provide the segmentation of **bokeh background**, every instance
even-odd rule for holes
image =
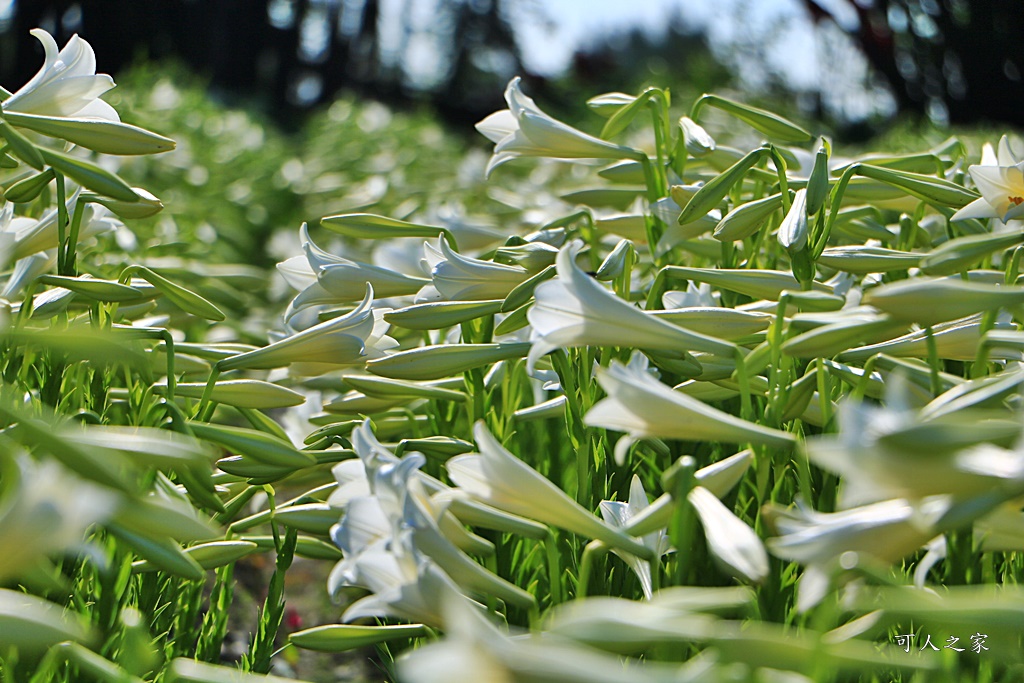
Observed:
[[[864,140],[904,115],[937,125],[991,123],[1024,126],[1024,7],[1020,0],[646,0],[637,3],[614,0],[158,0],[0,0],[0,78],[6,85],[23,83],[39,65],[40,49],[27,30],[41,25],[63,41],[77,31],[97,49],[100,70],[116,75],[145,60],[178,60],[223,96],[245,98],[288,126],[300,125],[303,113],[347,90],[397,106],[428,105],[449,123],[470,123],[501,106],[501,89],[512,75],[524,74],[534,95],[569,109],[585,95],[613,89],[633,90],[650,80],[683,92],[731,87],[750,97],[774,100],[824,123],[839,137]]]

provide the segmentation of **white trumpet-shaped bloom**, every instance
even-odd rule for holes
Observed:
[[[700,351],[732,358],[736,347],[728,342],[690,331],[647,315],[639,309],[618,297],[576,266],[575,260],[583,245],[577,239],[561,249],[556,261],[557,278],[541,283],[535,290],[535,303],[526,314],[533,330],[531,340],[533,344],[528,359],[530,369],[540,357],[557,348],[588,346],[615,346],[678,352]]]
[[[13,236],[13,244],[10,248],[10,258],[16,261],[53,248],[58,246],[59,237],[57,221],[59,212],[55,206],[36,218],[13,215],[13,202],[7,202],[0,214],[0,234]],[[107,209],[94,203],[88,203],[83,210],[79,234],[80,241],[99,234],[117,229],[121,222],[109,214]],[[80,194],[76,191],[68,200],[68,215],[72,214]]]
[[[329,579],[329,586],[338,586],[348,583],[369,589],[372,594],[353,603],[345,612],[342,619],[346,622],[368,617],[392,617],[437,626],[444,625],[443,606],[445,596],[459,593],[458,589],[447,575],[430,560],[416,551],[409,533],[405,532],[387,544],[378,544],[364,551],[347,568],[348,580],[339,580],[335,575],[341,565],[337,566]]]
[[[86,530],[90,525],[104,521],[117,507],[117,498],[109,491],[73,476],[54,462],[37,463],[26,455],[12,460],[4,473],[5,494],[0,503],[0,545],[4,550],[0,557],[0,581],[14,577],[48,554],[67,550],[83,542]]]
[[[520,88],[520,77],[514,77],[505,90],[505,98],[509,108],[492,114],[476,124],[477,130],[495,143],[494,154],[488,164],[486,171],[488,175],[497,167],[519,156],[573,159],[608,159],[639,158],[643,154],[637,150],[608,142],[582,132],[554,118],[540,110],[533,100],[524,94]]]
[[[983,155],[982,164],[969,166],[969,173],[982,197],[966,205],[952,216],[952,220],[960,220],[970,218],[996,218],[1004,222],[1024,217],[1024,154],[1014,149],[1009,137],[1004,135],[999,142],[996,158],[992,159],[990,155]]]
[[[735,577],[754,583],[761,583],[769,573],[768,558],[763,544],[752,528],[741,520],[718,499],[715,494],[700,486],[692,488],[687,498],[697,513],[705,532],[708,548],[713,558]]]
[[[875,407],[865,402],[845,401],[839,405],[839,434],[809,439],[806,444],[807,455],[814,464],[841,477],[843,482],[838,501],[840,509],[896,498],[917,500],[933,495],[948,494],[960,499],[985,492],[1009,481],[1024,479],[1024,451],[1004,449],[985,443],[963,449],[962,444],[974,438],[981,443],[988,435],[985,423],[965,424],[958,430],[958,436],[966,440],[960,444],[948,442],[949,425],[943,420],[924,421],[909,407],[905,381],[898,375],[887,383],[886,407]]]
[[[776,556],[806,565],[798,590],[798,611],[805,611],[818,603],[827,592],[833,575],[848,558],[858,562],[861,555],[887,565],[917,550],[936,535],[935,525],[951,505],[947,497],[933,497],[915,504],[903,499],[895,499],[834,513],[821,513],[802,507],[791,509],[768,508],[767,513],[780,535],[767,540],[768,549]]]
[[[608,369],[598,368],[597,379],[608,395],[592,407],[584,417],[584,423],[590,426],[626,432],[631,441],[653,437],[682,439],[692,441],[716,441],[730,443],[758,443],[780,448],[791,448],[797,441],[792,434],[752,423],[724,412],[664,385],[640,367],[632,364],[628,367],[614,360]],[[617,445],[615,455],[617,462],[623,462],[630,443],[626,441]]]
[[[447,462],[448,474],[458,487],[473,497],[496,508],[585,536],[603,541],[611,547],[622,549],[646,558],[652,556],[651,551],[639,541],[602,522],[566,495],[561,489],[503,447],[480,421],[474,426],[474,435],[481,453],[456,456]]]
[[[470,601],[454,595],[444,601],[446,638],[409,652],[398,661],[399,679],[413,683],[565,683],[658,683],[712,680],[716,675],[707,661],[698,658],[683,666],[622,659],[579,644],[569,639],[552,633],[512,636],[496,627]]]
[[[45,53],[43,66],[27,83],[11,95],[2,105],[2,110],[37,115],[83,118],[97,118],[113,121],[120,121],[116,111],[98,97],[115,86],[113,79],[108,74],[96,74],[96,61],[94,51],[88,42],[74,34],[64,48],[59,50],[56,41],[47,31],[37,28],[30,31],[42,44]]]
[[[606,523],[618,529],[626,528],[632,519],[648,508],[650,504],[640,478],[634,474],[631,480],[628,502],[616,501],[601,501],[600,511]],[[617,549],[612,549],[613,553],[619,556],[637,576],[646,599],[650,600],[653,595],[653,589],[650,563],[630,553]],[[644,535],[640,540],[656,558],[671,551],[670,542],[663,528]]]
[[[428,253],[428,260],[434,263],[431,274],[433,286],[444,299],[451,301],[503,299],[517,286],[531,276],[525,268],[467,257],[453,251],[444,238],[439,237],[437,249],[425,243],[426,250],[436,252],[432,255]]]
[[[383,311],[376,311],[372,308],[373,288],[367,284],[364,299],[358,306],[346,315],[321,323],[259,349],[227,358],[218,363],[219,370],[274,368],[297,364],[303,372],[316,372],[347,365],[360,364],[368,359],[381,356],[386,349],[395,347],[396,342],[385,334],[390,325],[382,319]]]

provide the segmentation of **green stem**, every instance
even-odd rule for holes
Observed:
[[[63,174],[55,172],[56,189],[57,197],[57,215],[58,245],[57,249],[58,271],[58,275],[68,275],[65,261],[66,252],[65,247],[68,226],[70,221],[67,213],[66,196],[66,188]]]
[[[775,319],[769,330],[769,338],[771,349],[771,365],[769,375],[770,394],[769,399],[769,409],[775,421],[781,416],[782,407],[778,404],[782,389],[779,382],[782,360],[781,346],[783,339],[783,328],[785,324],[785,311],[789,301],[789,293],[782,293],[777,306]]]
[[[783,214],[788,214],[790,209],[790,204],[788,184],[786,173],[787,167],[784,159],[779,151],[774,145],[770,145],[769,148],[779,181],[782,202]]]
[[[816,359],[816,365],[817,369],[816,378],[822,416],[822,420],[823,430],[827,427],[832,418],[831,409],[831,392],[823,360],[821,357]]]
[[[594,563],[596,559],[605,555],[608,551],[608,546],[604,543],[597,540],[592,540],[585,548],[582,555],[578,580],[577,585],[576,599],[581,599],[587,597],[590,577]]]
[[[734,355],[737,381],[739,385],[741,396],[741,416],[746,420],[751,421],[753,417],[753,413],[750,384],[745,364],[745,360],[743,352],[738,346]]]
[[[551,607],[562,602],[561,577],[561,567],[560,558],[557,546],[558,540],[557,531],[551,530],[547,538],[542,541],[545,546],[549,576]]]
[[[929,359],[931,389],[933,396],[939,396],[942,392],[939,371],[939,361],[937,347],[932,327],[928,326],[926,329],[926,342]]]
[[[813,240],[813,261],[817,261],[826,245],[841,208],[841,202],[847,185],[860,168],[856,163],[846,169],[830,194],[829,203],[830,208],[824,231]]]
[[[971,378],[979,378],[989,374],[988,369],[988,360],[990,352],[990,345],[985,342],[985,334],[992,329],[995,323],[997,315],[997,310],[990,310],[983,314],[979,330],[979,335],[981,339],[975,360],[971,369]]]
[[[1014,251],[1006,270],[1005,279],[1005,284],[1014,284],[1016,281],[1020,271],[1020,264],[1022,256],[1024,256],[1024,247],[1019,246]]]
[[[77,276],[76,267],[77,244],[84,212],[85,202],[77,200],[71,221],[67,244],[65,248],[64,261],[65,272],[60,274],[72,276]]]
[[[669,527],[669,536],[676,549],[675,557],[676,567],[675,585],[685,585],[689,570],[693,537],[694,533],[695,513],[688,501],[688,495],[696,483],[695,475],[696,463],[691,457],[687,456],[680,461],[681,468],[676,480],[672,495],[676,503]]]
[[[175,354],[173,337],[168,330],[164,329],[162,334],[165,345],[165,353],[167,357],[166,365],[167,371],[167,382],[166,399],[168,402],[173,401],[176,388],[175,363]]]
[[[216,404],[211,402],[212,394],[217,381],[221,373],[220,369],[214,364],[212,370],[196,413],[197,420],[208,421],[211,417]]]

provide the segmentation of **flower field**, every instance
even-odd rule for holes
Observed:
[[[143,69],[114,90],[87,42],[75,36],[64,48],[38,29],[46,58],[37,76],[17,90],[0,92],[0,248],[5,272],[0,315],[0,681],[209,682],[380,680],[408,682],[1017,681],[1024,675],[1024,446],[1019,389],[1024,381],[1024,142],[1010,134],[970,146],[957,137],[909,151],[850,151],[771,111],[711,93],[682,103],[660,88],[593,97],[590,133],[553,118],[513,78],[505,93],[507,107],[475,125],[488,151],[453,138],[425,115],[397,114],[378,104],[338,100],[300,135],[284,136],[248,114],[214,105],[198,90]],[[341,662],[370,662],[344,674]]]

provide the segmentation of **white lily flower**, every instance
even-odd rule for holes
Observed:
[[[372,429],[370,421],[366,419],[363,423],[354,429],[351,436],[352,446],[360,459],[347,461],[337,464],[332,470],[339,485],[328,500],[332,506],[342,508],[351,500],[360,496],[377,495],[381,490],[378,482],[382,469],[397,466],[402,461],[387,447],[378,441]],[[474,537],[465,530],[463,524],[447,509],[455,490],[417,468],[411,468],[410,473],[417,481],[417,486],[422,485],[426,495],[436,498],[438,502],[429,504],[432,516],[445,536],[462,549],[479,549],[479,537]],[[401,504],[392,504],[391,509],[395,514],[405,514]],[[398,497],[392,495],[392,500],[398,501]],[[385,478],[385,487],[390,484]]]
[[[38,277],[50,271],[56,264],[56,258],[55,249],[47,252],[41,252],[19,260],[15,263],[13,272],[0,293],[0,298],[9,300],[19,293],[29,283],[33,281]]]
[[[383,349],[393,347],[397,342],[384,334],[389,326],[380,316],[384,313],[372,309],[373,289],[367,283],[365,297],[359,305],[346,315],[324,322],[262,348],[225,359],[216,364],[221,371],[237,369],[267,369],[299,364],[302,368],[315,371],[362,363],[376,355],[382,355]]]
[[[332,541],[341,549],[345,556],[345,561],[353,559],[368,549],[374,547],[392,536],[393,529],[391,519],[378,498],[370,494],[353,498],[345,503],[343,515],[340,522],[331,527],[330,534]]]
[[[342,582],[359,583],[358,570],[362,554],[393,545],[399,537],[407,538],[416,552],[430,558],[460,586],[484,595],[493,595],[524,608],[531,608],[536,604],[530,594],[494,575],[472,560],[453,543],[440,528],[442,523],[453,522],[455,528],[461,528],[459,523],[447,513],[447,502],[436,502],[427,492],[428,485],[432,490],[447,489],[443,485],[419,471],[426,459],[419,452],[410,452],[400,459],[377,441],[367,420],[353,432],[354,445],[362,461],[363,471],[371,475],[367,484],[371,495],[353,498],[347,502],[340,522],[331,528],[331,538],[345,555],[332,574],[335,588]],[[359,474],[353,467],[343,475],[355,477]]]
[[[981,165],[971,165],[968,169],[975,184],[982,197],[966,205],[954,214],[950,220],[961,220],[969,218],[996,218],[1004,222],[1024,217],[1024,155],[1013,148],[1009,137],[1004,135],[999,142],[998,152],[994,160],[983,155]]]
[[[696,486],[689,493],[687,499],[696,511],[704,530],[708,548],[713,557],[732,575],[752,583],[761,583],[769,573],[768,558],[763,544],[752,528],[741,520],[718,499],[715,494],[700,486]]]
[[[834,513],[820,513],[805,508],[787,509],[769,507],[766,511],[780,535],[767,540],[768,549],[776,556],[806,565],[798,590],[797,608],[802,612],[816,605],[827,593],[833,574],[859,554],[887,564],[916,551],[936,535],[935,524],[951,506],[947,497],[932,497],[915,505],[904,499],[895,499]]]
[[[585,536],[603,541],[610,546],[626,550],[647,558],[652,552],[639,541],[603,523],[565,494],[561,489],[503,447],[480,421],[474,426],[474,435],[481,453],[456,456],[446,462],[449,475],[456,485],[473,497],[496,508]]]
[[[357,556],[340,577],[342,563],[335,567],[327,583],[334,593],[343,584],[357,585],[370,590],[372,594],[353,603],[343,614],[342,621],[347,622],[366,617],[393,617],[434,626],[443,626],[444,618],[442,613],[445,596],[459,593],[458,589],[447,575],[430,560],[416,552],[408,533],[404,533],[387,544],[379,544],[368,549]]]
[[[705,283],[698,284],[692,281],[687,284],[687,290],[668,290],[662,296],[662,305],[666,309],[719,307],[720,304],[709,284]]]
[[[839,475],[843,482],[838,501],[839,508],[847,508],[894,498],[921,499],[933,495],[946,494],[962,498],[986,492],[1003,483],[1024,478],[1024,451],[1007,450],[986,443],[964,449],[952,444],[946,448],[935,445],[942,443],[948,426],[940,420],[922,421],[909,404],[906,383],[901,375],[897,375],[887,384],[886,407],[875,407],[865,402],[846,401],[840,404],[838,414],[840,430],[837,435],[813,438],[806,442],[807,455],[815,465]],[[977,440],[983,441],[986,433],[984,424],[979,422]],[[966,437],[973,426],[959,430]]]
[[[444,606],[446,638],[406,653],[397,663],[400,680],[415,683],[540,683],[555,681],[562,683],[666,683],[716,679],[713,664],[699,657],[684,665],[665,664],[621,659],[552,634],[513,636],[500,631],[466,598],[453,596],[446,599]]]
[[[619,529],[627,527],[631,520],[650,505],[646,492],[638,476],[634,474],[631,480],[628,502],[614,501],[602,501],[599,506],[602,516],[607,524]],[[645,599],[650,600],[653,595],[653,591],[650,562],[620,549],[612,549],[612,552],[620,557],[638,577]],[[651,552],[653,556],[658,558],[671,551],[670,542],[664,529],[660,529],[642,536],[641,541]]]
[[[300,291],[308,287],[317,283],[316,274],[310,265],[306,256],[294,256],[276,264],[277,270],[285,280],[289,286]]]
[[[352,302],[362,298],[367,284],[372,285],[376,297],[383,298],[415,294],[428,280],[423,277],[414,277],[379,266],[334,255],[320,248],[309,236],[308,226],[304,223],[299,230],[305,256],[292,258],[278,264],[278,269],[290,284],[301,291],[290,304],[284,319],[289,320],[301,311],[312,306]]]
[[[86,529],[92,524],[104,521],[117,507],[117,499],[109,491],[73,476],[55,462],[38,463],[27,456],[22,455],[10,461],[4,472],[5,494],[0,504],[0,545],[4,550],[0,557],[0,580],[12,578],[46,555],[63,551],[83,541]]]
[[[0,235],[8,236],[13,242],[9,249],[10,258],[17,261],[58,246],[59,235],[57,225],[58,209],[54,206],[38,217],[16,216],[13,211],[15,205],[11,202],[6,202],[0,213]],[[89,202],[83,210],[79,234],[80,241],[96,235],[113,230],[122,225],[120,221],[110,215],[106,208]],[[75,191],[68,199],[67,204],[68,215],[72,214],[79,199],[79,191]]]
[[[707,405],[694,398],[665,386],[641,368],[625,366],[613,360],[608,369],[597,368],[597,379],[608,395],[592,407],[584,416],[584,423],[589,426],[627,432],[628,438],[620,441],[615,448],[615,461],[621,465],[632,441],[653,437],[681,439],[692,441],[716,441],[730,443],[757,443],[779,448],[791,448],[796,442],[795,435],[746,421]]]
[[[116,111],[98,97],[116,85],[108,74],[96,74],[96,60],[93,48],[76,34],[68,42],[64,48],[58,51],[57,43],[49,33],[38,27],[29,32],[42,43],[45,52],[44,63],[34,77],[2,103],[2,110],[37,115],[83,118],[97,118],[113,121],[120,121]]]
[[[521,92],[519,76],[509,82],[505,92],[505,98],[509,108],[490,115],[475,125],[477,130],[496,144],[493,155],[487,166],[486,172],[487,176],[497,167],[513,159],[521,156],[569,159],[604,159],[641,158],[643,153],[632,148],[611,143],[589,135],[553,118],[539,109],[533,100]]]
[[[436,249],[425,243],[428,260],[433,262],[431,273],[433,286],[445,300],[457,301],[503,299],[517,286],[531,276],[525,268],[476,259],[455,253],[443,237],[438,237],[438,245]]]
[[[575,240],[560,251],[556,262],[557,278],[541,283],[535,290],[535,304],[529,309],[527,316],[533,331],[531,337],[533,344],[528,359],[528,368],[532,369],[539,358],[557,348],[585,346],[614,346],[682,352],[689,351],[702,351],[732,358],[736,347],[731,343],[690,331],[650,316],[603,287],[576,265],[575,260],[583,245],[581,241]]]

